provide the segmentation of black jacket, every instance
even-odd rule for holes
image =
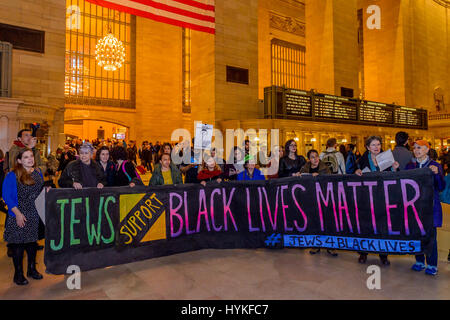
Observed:
[[[361,158],[357,160],[357,168],[361,170],[363,170],[367,167],[369,169],[371,169],[369,159],[369,151],[366,151]],[[383,171],[392,171],[391,167],[388,168]],[[376,167],[378,172],[379,171],[380,171],[378,167]]]
[[[128,186],[131,182],[135,183],[135,185],[143,185],[142,180],[138,177],[134,164],[130,161],[126,161],[119,166],[118,164],[116,167],[114,173],[114,186]]]
[[[153,157],[152,150],[150,149],[145,149],[141,151],[141,159],[147,161],[152,161],[152,155]]]
[[[292,176],[294,173],[298,173],[306,163],[305,157],[301,156],[297,156],[295,160],[290,159],[288,156],[284,156],[284,157],[280,159],[279,166],[279,178],[288,177]]]
[[[72,188],[74,182],[78,182],[83,186],[82,176],[81,171],[81,160],[78,159],[71,162],[67,165],[58,181],[59,187],[64,188]],[[105,187],[107,184],[107,180],[102,168],[96,161],[92,160],[90,166],[95,169],[97,183],[102,183]]]
[[[116,167],[115,163],[112,161],[108,161],[106,166],[106,170],[104,170],[102,165],[99,162],[99,164],[103,171],[106,177],[107,183],[107,185],[104,185],[109,187],[114,186],[115,167]]]

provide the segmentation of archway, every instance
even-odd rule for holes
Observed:
[[[126,126],[120,123],[98,119],[77,119],[79,120],[74,119],[70,120],[66,120],[64,123],[64,131],[67,136],[72,137],[76,137],[80,139],[87,140],[91,141],[97,139],[102,140],[110,140],[114,139],[121,140],[129,140],[129,127]]]

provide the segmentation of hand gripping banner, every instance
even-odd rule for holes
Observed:
[[[124,187],[97,189],[52,189],[46,195],[46,229],[45,264],[49,273],[64,274],[70,265],[78,265],[82,271],[195,250],[210,248],[220,249],[251,248],[317,247],[374,253],[401,254],[427,253],[432,245],[430,236],[433,229],[433,174],[428,168],[394,173],[387,172],[365,174],[361,177],[355,175],[307,176],[263,181],[214,183],[206,186],[189,184],[174,186],[146,187]]]

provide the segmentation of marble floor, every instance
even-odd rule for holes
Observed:
[[[44,274],[44,279],[39,281],[29,279],[30,283],[26,286],[17,286],[12,282],[13,268],[11,259],[7,257],[5,243],[0,242],[0,299],[72,299],[95,300],[120,299],[193,299],[197,300],[216,299],[296,300],[335,299],[432,299],[450,299],[450,263],[446,261],[450,245],[450,206],[444,205],[445,226],[439,230],[438,238],[439,250],[439,274],[434,277],[409,270],[414,260],[411,256],[391,256],[391,267],[381,267],[381,290],[369,290],[366,285],[368,277],[367,268],[371,264],[380,265],[377,255],[369,255],[367,265],[362,265],[357,262],[357,254],[350,252],[340,252],[339,257],[333,258],[324,252],[315,256],[310,255],[308,250],[291,249],[277,250],[262,249],[254,250],[203,250],[152,259],[81,273],[81,290],[69,290],[66,283],[68,276],[59,276]],[[38,270],[44,272],[43,251],[38,251]]]

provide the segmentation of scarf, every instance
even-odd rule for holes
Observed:
[[[222,172],[219,170],[210,171],[207,169],[200,171],[198,175],[198,180],[205,180],[213,178],[221,174]]]
[[[14,144],[19,147],[21,148],[25,148],[26,146],[20,141],[16,140],[15,142],[14,140]]]

